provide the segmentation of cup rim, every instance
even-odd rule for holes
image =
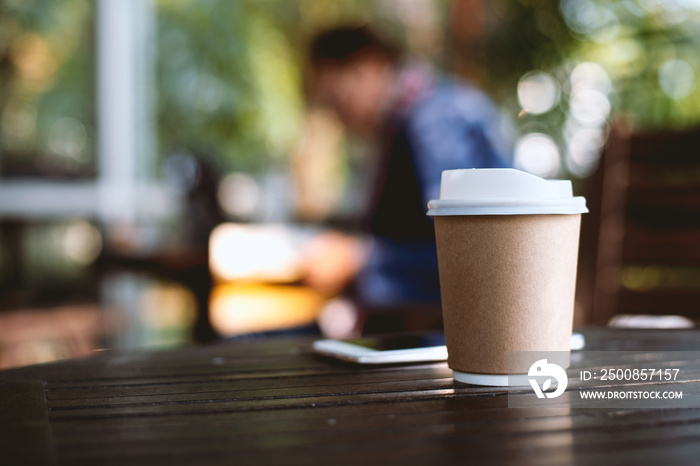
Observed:
[[[553,198],[546,199],[538,198],[529,198],[514,199],[510,198],[470,200],[454,199],[446,199],[432,200],[428,202],[428,216],[482,215],[524,215],[547,214],[580,214],[588,212],[585,197],[576,197],[559,199]]]

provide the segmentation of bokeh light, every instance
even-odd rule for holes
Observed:
[[[517,90],[518,100],[522,108],[527,112],[533,114],[541,114],[549,111],[559,102],[559,86],[556,80],[550,74],[539,71],[534,71],[524,75],[519,81]]]
[[[325,338],[334,338],[338,339],[351,338],[356,331],[358,326],[358,322],[360,318],[360,314],[353,303],[350,300],[342,298],[335,298],[326,303],[321,310],[318,317],[318,324]]]
[[[266,281],[273,282],[292,282],[300,279],[300,245],[291,230],[283,225],[246,225],[230,223],[218,225],[211,234],[210,243],[210,267],[214,275],[221,280]]]
[[[686,61],[677,59],[665,61],[660,67],[658,74],[659,83],[665,94],[671,98],[676,100],[681,99],[687,96],[694,90],[696,77],[692,67]]]
[[[607,96],[610,92],[612,88],[612,83],[609,75],[601,65],[591,62],[584,62],[575,66],[570,75],[570,82],[572,92],[585,89],[596,90]]]
[[[54,121],[49,130],[48,135],[48,148],[53,154],[79,161],[83,160],[87,154],[85,151],[87,140],[87,130],[83,124],[77,119],[68,117],[61,117]]]
[[[602,123],[606,120],[610,112],[611,108],[610,102],[606,96],[600,91],[592,89],[586,89],[573,92],[570,101],[570,111],[573,117],[585,124],[593,125]]]
[[[599,42],[606,42],[616,37],[620,30],[620,22],[613,9],[606,5],[603,5],[591,0],[564,0],[560,3],[563,16],[568,26],[574,31],[585,36],[594,41]]]
[[[601,128],[580,128],[575,130],[568,140],[567,145],[566,159],[567,167],[574,175],[581,177],[585,177],[591,174],[596,167],[600,157],[600,152],[605,141],[605,136]]]
[[[63,246],[66,257],[77,264],[86,265],[90,264],[95,261],[102,249],[102,237],[98,229],[93,225],[85,221],[79,220],[68,225],[63,235]]]
[[[245,218],[252,217],[259,204],[260,196],[260,190],[256,181],[248,175],[243,173],[232,173],[224,177],[219,186],[218,191],[218,200],[223,210],[227,213],[233,216]]]
[[[560,163],[560,155],[556,144],[549,135],[541,133],[529,133],[520,138],[516,143],[515,150],[515,167],[541,177],[548,178],[555,176],[558,171]]]

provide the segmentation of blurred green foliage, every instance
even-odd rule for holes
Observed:
[[[700,120],[700,88],[696,83],[700,68],[700,2],[680,0],[657,1],[653,0],[619,0],[615,1],[587,0],[577,2],[567,0],[562,2],[562,9],[569,25],[580,43],[575,58],[599,63],[609,70],[613,77],[616,94],[614,102],[617,112],[626,116],[642,128],[664,127],[677,128],[698,124]]]
[[[617,115],[626,117],[639,128],[682,128],[700,123],[700,86],[695,85],[700,69],[700,2],[692,0],[571,0],[499,0],[489,3],[496,23],[484,39],[483,62],[490,80],[486,85],[503,101],[514,102],[514,93],[518,78],[528,70],[537,69],[553,73],[559,80],[563,90],[567,91],[569,72],[579,62],[592,62],[600,64],[608,71],[614,83],[613,105]],[[565,111],[566,98],[562,100]]]
[[[157,0],[157,53],[158,129],[163,155],[182,145],[193,145],[218,154],[226,168],[250,171],[259,171],[286,158],[297,138],[303,114],[303,79],[304,47],[309,31],[335,20],[366,19],[376,10],[377,3],[368,1],[258,0]]]
[[[210,148],[223,155],[230,163],[252,169],[268,165],[270,157],[280,154],[293,138],[301,107],[297,90],[300,79],[295,57],[280,27],[289,12],[289,2],[278,1],[260,2],[204,1],[200,2],[164,0],[158,2],[158,75],[158,122],[159,138],[164,146],[186,144]]]
[[[519,79],[526,73],[532,70],[552,70],[569,60],[579,44],[561,14],[558,1],[519,0],[497,0],[489,4],[490,25],[482,41],[480,62],[485,69],[488,78],[483,84],[500,102],[512,101],[515,97],[515,91]]]
[[[93,72],[93,3],[88,0],[0,0],[0,174],[9,176],[26,175],[84,177],[94,174],[93,121],[94,117]]]
[[[411,9],[411,2],[392,0],[152,0],[156,10],[155,39],[157,111],[157,132],[163,157],[181,145],[196,146],[219,155],[226,169],[257,171],[284,161],[299,132],[303,110],[302,84],[305,40],[315,29],[341,21],[370,21],[390,30],[394,36],[402,36],[400,9]],[[432,0],[442,15],[437,28],[446,48],[443,57],[477,54],[484,78],[482,83],[514,116],[519,113],[515,86],[524,73],[536,69],[547,71],[557,78],[563,91],[559,106],[538,117],[527,116],[519,125],[558,134],[567,115],[567,77],[577,63],[585,61],[600,63],[610,74],[614,84],[613,108],[643,128],[682,127],[700,123],[700,87],[695,84],[700,70],[700,2],[688,0],[496,0],[484,3],[487,14],[485,32],[475,50],[450,39],[454,32],[449,29],[451,0]],[[0,0],[0,173],[4,175],[89,176],[94,173],[94,2],[87,0]]]

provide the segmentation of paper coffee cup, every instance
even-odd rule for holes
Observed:
[[[428,202],[428,215],[434,216],[438,257],[443,315],[449,365],[456,380],[474,384],[491,385],[508,385],[508,351],[569,351],[571,337],[581,212],[587,212],[584,198],[573,196],[571,182],[563,180],[545,180],[527,173],[511,169],[469,169],[444,171],[442,175],[440,199]],[[528,367],[516,367],[516,373],[527,373]]]

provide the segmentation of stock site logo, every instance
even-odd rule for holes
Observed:
[[[556,364],[548,363],[546,359],[541,359],[532,364],[528,372],[528,376],[533,378],[529,378],[528,380],[538,398],[555,398],[561,395],[565,390],[568,383],[568,379],[566,373],[563,368]],[[552,380],[556,380],[557,384],[557,388],[552,393],[546,391],[552,387]],[[538,380],[544,380],[541,388]]]

